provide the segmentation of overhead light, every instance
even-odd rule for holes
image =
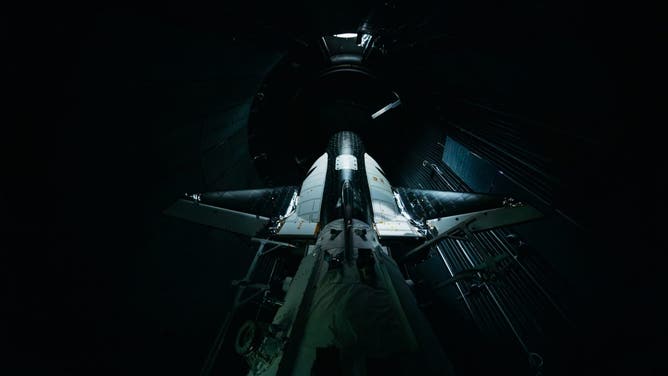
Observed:
[[[344,33],[340,34],[335,34],[334,37],[342,38],[347,39],[353,38],[357,38],[357,33]]]
[[[371,115],[372,119],[375,119],[383,114],[388,111],[400,105],[402,100],[398,99],[397,100],[385,106],[373,114]]]

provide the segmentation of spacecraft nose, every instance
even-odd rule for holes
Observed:
[[[356,133],[349,131],[341,131],[334,134],[329,140],[328,151],[334,155],[349,154],[351,155],[362,156],[364,152],[364,146],[362,140]]]

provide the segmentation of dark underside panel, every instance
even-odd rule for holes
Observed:
[[[500,196],[472,193],[431,190],[414,189],[408,188],[398,187],[395,188],[402,198],[409,214],[416,219],[431,219],[502,207],[504,202],[504,198]]]
[[[213,206],[246,213],[270,218],[276,216],[284,214],[293,198],[294,194],[298,192],[298,187],[294,186],[281,187],[258,189],[240,190],[213,192],[201,193],[199,199],[201,203]]]

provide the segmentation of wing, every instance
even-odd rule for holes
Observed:
[[[429,226],[434,228],[441,234],[459,229],[475,232],[521,223],[542,217],[541,213],[531,206],[517,202],[511,198],[475,193],[441,191],[400,188],[396,188],[402,199],[408,213],[415,219],[426,221]]]
[[[255,235],[272,222],[272,218],[279,218],[288,215],[294,208],[297,198],[298,187],[289,186],[261,189],[225,191],[194,194],[178,200],[171,206],[164,211],[165,214],[212,227],[251,236]]]
[[[401,200],[405,200],[406,211],[410,211],[433,231],[433,238],[405,254],[401,260],[408,259],[425,251],[430,246],[444,237],[458,237],[472,233],[521,223],[540,218],[543,214],[531,206],[517,202],[512,199],[481,194],[439,191],[428,191],[412,189],[399,188]]]
[[[267,227],[278,236],[309,239],[314,237],[319,228],[321,204],[327,170],[328,154],[324,153],[313,165],[301,187],[292,186],[260,189],[213,192],[188,195],[171,206],[163,213],[197,223],[250,236],[254,236]]]
[[[426,220],[491,209],[504,207],[504,203],[509,200],[505,198],[486,194],[416,189],[396,187],[396,190],[404,201],[406,211],[416,220]]]
[[[400,238],[424,236],[420,229],[435,228],[439,234],[461,230],[474,232],[518,223],[538,218],[542,215],[530,206],[515,202],[513,199],[486,194],[415,189],[398,187],[392,187],[377,162],[365,153],[365,163],[374,215],[374,223],[379,236],[385,238]],[[463,228],[461,223],[465,223],[467,227]]]

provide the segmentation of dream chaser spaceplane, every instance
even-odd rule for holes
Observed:
[[[297,243],[305,245],[304,255],[295,275],[288,282],[285,297],[274,317],[269,331],[259,340],[254,340],[257,334],[240,333],[242,340],[236,350],[245,356],[250,368],[249,375],[309,375],[320,366],[322,349],[335,349],[344,374],[364,374],[370,366],[369,359],[391,359],[394,371],[414,372],[417,366],[422,374],[452,374],[448,360],[418,307],[409,287],[383,241],[387,239],[425,238],[424,243],[402,257],[411,257],[443,237],[480,231],[536,219],[542,215],[536,209],[509,199],[482,194],[423,190],[408,190],[409,195],[428,200],[433,206],[433,218],[410,218],[400,195],[393,189],[379,164],[365,152],[361,139],[353,132],[339,132],[332,136],[325,152],[313,164],[301,186],[193,194],[179,200],[166,210],[167,214],[217,228],[251,236],[265,244],[292,246]],[[277,209],[284,215],[273,216]]]

